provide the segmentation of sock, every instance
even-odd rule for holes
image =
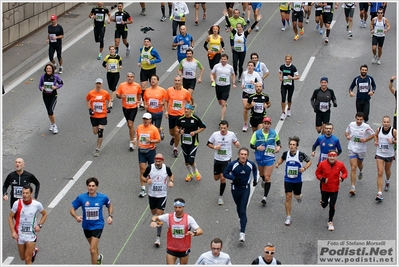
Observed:
[[[129,43],[128,42],[125,46],[128,48],[129,47]]]
[[[101,258],[99,253],[98,256],[98,260],[102,259]]]
[[[226,183],[221,183],[220,186],[220,196],[222,196],[224,192],[226,187]]]
[[[266,200],[268,198],[265,196],[263,196],[263,199]]]
[[[327,29],[326,32],[326,37],[329,37],[330,31],[330,29]]]
[[[145,186],[141,186],[141,189],[145,190]]]
[[[165,6],[161,6],[161,11],[163,16],[165,17]]]
[[[264,196],[267,197],[271,186],[271,182],[268,183],[267,181],[264,186]]]
[[[191,167],[192,166],[188,165],[186,167],[188,171],[189,174],[192,174]]]
[[[160,227],[157,227],[157,236],[159,236],[160,238],[161,234],[162,226],[158,226]]]
[[[385,183],[389,184],[391,182],[389,180],[385,180]]]
[[[286,20],[284,18],[282,21],[283,26],[285,27],[286,23]]]
[[[194,173],[198,171],[196,167],[196,166],[195,162],[192,166],[191,164],[192,173]]]

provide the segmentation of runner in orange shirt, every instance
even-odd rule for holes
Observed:
[[[161,139],[158,129],[152,124],[152,117],[150,113],[144,113],[142,119],[143,117],[143,124],[138,125],[136,132],[136,138],[134,138],[134,145],[139,145],[138,152],[138,156],[140,172],[140,176],[139,178],[141,185],[141,190],[139,196],[142,199],[146,194],[146,184],[144,179],[143,174],[147,166],[146,163],[149,165],[153,164],[156,153],[156,145],[154,144],[160,143]]]
[[[103,137],[103,133],[105,125],[107,125],[107,113],[111,113],[110,106],[111,104],[110,99],[110,95],[107,91],[102,88],[103,81],[101,78],[97,78],[95,82],[96,87],[87,94],[86,99],[86,104],[89,111],[91,123],[93,127],[93,131],[94,135],[98,135],[97,146],[94,153],[94,157],[97,157],[100,153],[100,148],[102,143]]]
[[[169,131],[172,138],[170,142],[171,147],[173,144],[173,157],[177,158],[178,154],[178,146],[180,142],[180,135],[178,129],[176,125],[178,118],[184,115],[184,108],[186,103],[192,104],[192,99],[191,95],[187,90],[182,87],[182,79],[179,75],[174,78],[174,86],[167,89],[165,98],[166,102],[166,107],[165,118],[168,118],[169,124]]]
[[[150,81],[151,87],[147,88],[144,92],[144,105],[146,109],[152,116],[152,122],[158,129],[160,133],[161,140],[164,140],[165,135],[164,130],[161,126],[165,101],[166,90],[158,85],[159,83],[159,77],[155,74],[151,76]]]
[[[116,94],[117,98],[122,99],[122,108],[124,116],[126,120],[129,131],[130,141],[129,148],[132,152],[135,148],[133,144],[134,132],[134,121],[137,114],[138,106],[140,102],[140,97],[142,90],[140,84],[134,82],[135,74],[130,71],[127,74],[127,81],[120,84],[117,89]]]

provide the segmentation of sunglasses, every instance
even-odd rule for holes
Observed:
[[[266,250],[264,252],[267,254],[274,255],[274,251],[270,251]]]

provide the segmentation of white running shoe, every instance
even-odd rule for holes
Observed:
[[[287,115],[283,112],[280,118],[280,120],[284,120],[286,116]]]
[[[285,221],[285,225],[288,226],[291,224],[291,216],[287,216]]]
[[[240,232],[239,242],[245,242],[245,233]]]
[[[223,205],[224,204],[223,197],[221,196],[219,196],[218,203],[218,205]]]
[[[247,132],[248,128],[248,124],[244,124],[244,125],[242,129],[243,132]]]
[[[130,141],[129,145],[129,149],[130,151],[134,151],[135,147],[134,149],[134,145],[132,141]]]
[[[381,62],[379,57],[377,60],[377,64],[380,65],[381,65]]]
[[[332,222],[328,222],[327,225],[329,231],[333,231],[334,229],[334,227]]]
[[[53,125],[52,123],[49,129],[49,131],[53,131]]]
[[[54,123],[53,128],[52,130],[53,134],[57,134],[58,133],[58,129],[56,125]]]
[[[377,55],[374,55],[372,59],[372,64],[376,64],[377,62]]]
[[[127,46],[126,52],[126,56],[129,56],[130,55],[130,51],[131,49],[130,44],[128,48]]]
[[[157,236],[154,244],[155,244],[156,247],[160,247],[160,242],[161,244],[160,240],[160,236]]]
[[[287,117],[291,117],[291,110],[289,109],[287,109],[287,114],[286,112]]]
[[[94,154],[93,153],[94,157],[98,157],[101,151],[100,149],[96,148]]]
[[[283,27],[282,26],[281,31],[285,31],[286,29],[287,28]]]

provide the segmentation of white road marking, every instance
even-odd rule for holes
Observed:
[[[299,81],[304,81],[313,63],[315,59],[315,58],[313,55],[309,60],[303,72],[303,73],[300,78]]]
[[[14,257],[7,257],[6,260],[1,264],[4,265],[11,265],[9,264],[13,261]]]
[[[49,205],[48,208],[52,209],[53,208],[57,205],[72,187],[74,184],[82,175],[91,164],[94,161],[87,161],[79,170],[73,177],[73,179],[68,182],[68,183],[60,192]]]

